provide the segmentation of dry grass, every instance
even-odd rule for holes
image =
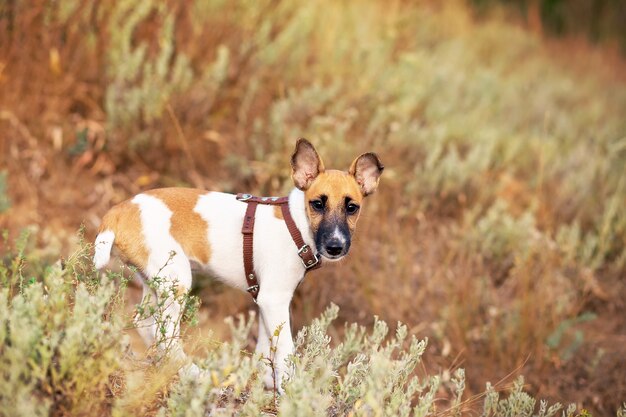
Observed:
[[[373,313],[388,321],[403,320],[415,334],[432,338],[428,369],[449,372],[460,366],[467,370],[469,393],[482,392],[486,380],[496,381],[513,371],[525,374],[532,392],[563,401],[577,401],[600,414],[613,413],[626,395],[622,346],[624,277],[626,273],[626,118],[626,86],[623,63],[610,54],[577,43],[548,41],[495,17],[476,23],[462,2],[321,3],[260,1],[249,5],[198,1],[139,4],[134,2],[8,2],[0,6],[0,167],[6,172],[11,209],[0,215],[0,226],[13,232],[35,224],[41,257],[54,257],[71,247],[73,232],[83,221],[92,234],[105,208],[143,189],[164,185],[189,185],[221,190],[276,194],[289,190],[288,156],[296,136],[306,136],[315,143],[328,166],[345,167],[357,152],[377,150],[387,167],[378,193],[367,202],[349,261],[312,274],[302,286],[293,305],[297,327],[316,317],[331,300],[341,306],[340,319],[370,324]],[[214,286],[202,289],[208,325],[249,307],[246,298]]]

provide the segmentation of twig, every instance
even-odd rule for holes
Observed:
[[[190,150],[189,144],[178,120],[170,104],[168,102],[166,105],[166,109],[172,120],[174,124],[177,134],[179,141],[187,159],[192,171],[196,171],[195,161]]]

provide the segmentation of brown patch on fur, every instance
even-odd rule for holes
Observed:
[[[179,285],[177,286],[176,287],[176,298],[184,297],[188,292],[190,290],[184,286],[180,285]]]
[[[208,238],[208,224],[194,209],[200,196],[206,194],[207,191],[197,189],[185,188],[165,188],[152,190],[144,193],[155,197],[163,201],[172,212],[170,233],[173,237],[181,246],[187,257],[203,264],[207,264],[210,258],[211,253]]]
[[[274,215],[277,219],[284,220],[284,217],[281,209],[280,206],[274,206],[273,211]]]
[[[305,192],[305,205],[313,233],[316,234],[324,215],[335,217],[342,217],[346,216],[344,209],[346,196],[360,206],[364,197],[355,178],[347,172],[336,170],[328,170],[319,174],[315,179],[311,185]],[[319,198],[323,195],[327,196],[327,200],[326,205],[328,211],[324,214],[312,210],[308,202]],[[360,211],[352,216],[347,216],[348,226],[351,232],[354,232]]]
[[[129,263],[141,269],[146,268],[149,255],[145,242],[144,237],[139,206],[128,200],[115,206],[109,210],[103,218],[102,224],[99,231],[112,230],[115,235],[115,245],[119,251],[122,257],[126,259]]]

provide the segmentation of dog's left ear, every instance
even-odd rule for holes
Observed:
[[[366,196],[374,192],[378,185],[380,177],[384,169],[384,167],[379,158],[375,153],[365,153],[356,158],[352,163],[348,173],[354,176],[361,189],[362,194]]]
[[[316,150],[310,142],[303,138],[299,138],[296,144],[295,150],[291,158],[292,174],[292,178],[296,187],[303,191],[309,188],[312,183],[319,174],[325,171],[324,165]]]

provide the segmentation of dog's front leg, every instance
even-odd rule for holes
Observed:
[[[270,337],[266,329],[266,326],[261,309],[259,309],[258,336],[255,351],[257,355],[263,357],[265,363],[270,356]],[[272,388],[274,383],[273,374],[268,366],[267,370],[263,375],[263,382],[267,388]]]
[[[289,307],[293,293],[279,292],[264,292],[262,288],[257,301],[260,313],[259,334],[256,351],[271,361],[271,366],[268,366],[264,379],[265,384],[269,388],[276,388],[282,393],[281,385],[284,378],[289,376],[290,372],[290,367],[285,361],[288,356],[293,353],[294,347],[291,333]]]

